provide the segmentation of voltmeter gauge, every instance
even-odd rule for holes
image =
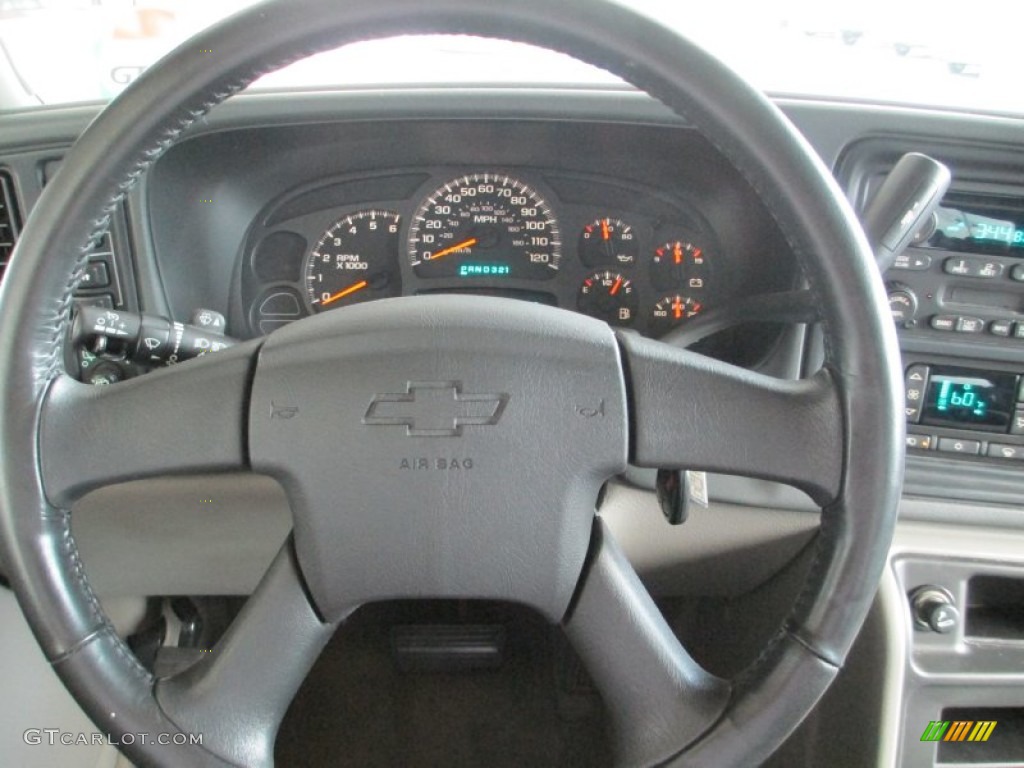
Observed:
[[[704,249],[694,243],[682,240],[676,240],[663,243],[654,249],[650,266],[651,282],[657,290],[672,291],[682,291],[687,293],[700,292],[708,288],[708,260]]]
[[[584,280],[579,292],[578,307],[581,312],[615,325],[630,325],[635,319],[638,305],[632,282],[621,274],[610,270],[595,273]]]

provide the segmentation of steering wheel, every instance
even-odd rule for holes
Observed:
[[[109,734],[167,734],[123,746],[129,757],[144,765],[271,765],[277,727],[294,693],[338,623],[362,603],[400,597],[488,598],[521,602],[562,626],[604,695],[615,730],[619,764],[749,765],[767,757],[809,712],[843,664],[873,597],[893,530],[903,451],[897,342],[867,244],[838,188],[808,145],[772,104],[699,48],[646,18],[604,0],[348,0],[291,0],[255,6],[195,37],[141,76],[84,133],[31,214],[0,293],[0,408],[2,553],[21,605],[49,661],[96,725]],[[819,306],[827,347],[823,370],[799,382],[773,379],[637,336],[562,310],[513,301],[457,296],[403,298],[358,305],[306,319],[218,354],[101,389],[80,384],[64,371],[64,349],[76,276],[112,212],[141,174],[203,114],[263,74],[315,52],[347,42],[410,33],[455,33],[507,38],[555,49],[611,71],[663,101],[704,134],[756,190],[797,253]],[[294,532],[214,652],[172,678],[155,680],[120,640],[88,584],[71,531],[71,505],[100,485],[164,474],[248,470],[276,477],[290,497]],[[805,490],[823,508],[815,559],[792,611],[760,657],[734,680],[719,679],[701,668],[679,644],[595,510],[600,488],[628,465],[700,469],[783,481]],[[402,469],[409,456],[421,470]]]

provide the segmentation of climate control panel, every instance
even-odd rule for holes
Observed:
[[[1024,364],[1020,369],[993,370],[922,361],[909,364],[905,369],[905,412],[907,423],[907,447],[910,452],[935,452],[962,456],[1011,461],[1024,461]]]

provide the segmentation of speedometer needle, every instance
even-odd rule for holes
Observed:
[[[470,237],[463,241],[431,254],[428,260],[436,260],[452,253],[456,251],[470,248],[478,243],[478,239],[475,237]]]
[[[321,301],[321,306],[326,306],[349,295],[365,288],[369,285],[368,280],[362,280],[340,291]]]

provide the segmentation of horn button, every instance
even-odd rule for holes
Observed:
[[[252,467],[281,481],[292,505],[296,552],[311,595],[325,619],[335,620],[362,603],[383,599],[431,597],[502,599],[530,604],[554,622],[562,619],[586,558],[597,497],[603,482],[626,467],[628,444],[625,385],[618,347],[609,326],[574,313],[519,301],[465,296],[431,296],[379,301],[345,308],[286,326],[268,338],[261,351],[252,387],[249,440]]]

